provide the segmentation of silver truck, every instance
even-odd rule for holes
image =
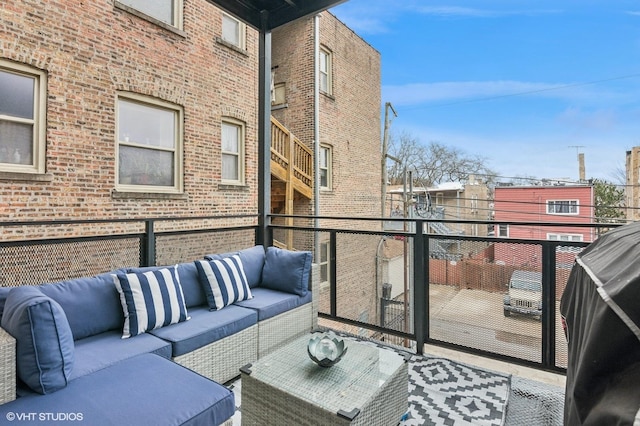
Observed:
[[[542,315],[542,274],[539,272],[515,270],[510,278],[508,292],[504,297],[504,316],[509,316],[513,313],[533,316],[540,319]]]

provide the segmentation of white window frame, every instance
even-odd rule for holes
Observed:
[[[45,172],[46,155],[46,115],[47,93],[47,76],[45,72],[34,68],[0,59],[0,71],[28,78],[32,78],[34,82],[33,98],[33,117],[29,119],[18,117],[0,114],[0,120],[16,123],[25,124],[30,124],[33,126],[32,139],[32,164],[0,163],[0,171],[37,174],[41,174]]]
[[[496,237],[507,238],[509,237],[509,225],[502,224],[498,224],[497,226],[496,224]]]
[[[321,179],[319,179],[320,185],[320,189],[323,190],[328,191],[332,190],[332,156],[333,158],[332,146],[324,144],[321,144],[320,148],[319,171],[324,170],[326,174],[326,185],[322,185]]]
[[[547,214],[554,215],[579,215],[579,200],[571,199],[567,199],[565,200],[547,200],[546,204],[547,208]],[[564,206],[568,206],[569,210],[573,210],[575,211],[563,212],[556,212],[557,208],[555,207],[560,207],[561,210]]]
[[[131,93],[119,93],[116,102],[116,185],[116,190],[123,192],[183,193],[183,158],[184,132],[183,122],[184,113],[182,107],[171,103],[147,96]],[[174,133],[173,137],[174,143],[172,148],[143,145],[127,140],[126,136],[120,141],[121,134],[119,121],[120,107],[120,101],[136,103],[149,108],[168,111],[174,113]],[[173,178],[173,186],[148,185],[133,183],[120,183],[120,146],[138,147],[173,153],[174,157]]]
[[[274,90],[272,102],[273,105],[282,105],[286,103],[286,85],[283,81],[283,83],[280,83],[274,84]]]
[[[476,195],[472,195],[471,200],[471,213],[474,214],[478,214],[478,196]]]
[[[319,91],[329,95],[333,95],[332,87],[333,83],[332,82],[333,78],[332,74],[332,70],[333,56],[331,51],[323,47],[320,47],[319,54],[318,68],[319,74]]]
[[[244,50],[246,49],[246,26],[243,22],[228,14],[222,12],[222,23],[221,38],[224,42],[236,47],[239,49]],[[235,29],[234,33],[237,40],[231,40],[225,37],[225,23],[235,25]]]
[[[582,242],[584,238],[585,237],[581,234],[577,234],[557,233],[547,233],[547,240],[552,241],[561,241]]]
[[[182,30],[183,28],[183,0],[163,0],[171,3],[173,22],[168,22],[162,18],[149,13],[140,6],[136,4],[136,0],[114,0],[114,4],[129,11],[134,10],[134,14],[150,21],[159,23]],[[162,0],[151,0],[154,2],[164,1]]]
[[[245,181],[245,131],[246,133],[245,125],[242,121],[226,117],[222,119],[220,144],[221,154],[220,164],[221,170],[221,183],[229,185],[244,185]],[[226,151],[223,149],[224,145],[222,127],[226,125],[232,126],[237,130],[238,142],[238,152]],[[237,161],[236,165],[238,173],[237,179],[231,179],[223,177],[223,161],[222,159],[224,155],[231,156],[235,156]]]
[[[320,273],[320,286],[329,286],[331,279],[331,258],[330,241],[328,240],[320,243],[320,254],[318,260],[319,269]],[[323,277],[323,267],[326,272],[326,277]],[[323,260],[323,254],[327,257]]]

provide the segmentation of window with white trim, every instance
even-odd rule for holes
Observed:
[[[47,81],[46,74],[39,70],[0,59],[0,170],[10,172],[35,173],[45,173],[46,122],[46,91]]]
[[[320,145],[319,172],[320,188],[326,190],[332,190],[332,147],[325,145]]]
[[[320,274],[320,285],[327,285],[330,281],[330,241],[320,242],[320,258],[319,262]]]
[[[223,12],[222,17],[222,40],[234,46],[244,50],[246,45],[246,25],[237,19]]]
[[[222,165],[222,182],[226,184],[244,184],[244,126],[240,121],[229,119],[224,119],[222,123],[221,149]]]
[[[573,215],[578,214],[578,200],[547,200],[547,214],[564,214]]]
[[[503,224],[499,224],[497,227],[497,236],[500,237],[509,237],[509,229],[508,225]]]
[[[472,195],[470,202],[471,202],[471,213],[474,214],[478,214],[478,196],[476,195]]]
[[[182,18],[183,0],[116,0],[116,2],[134,9],[151,18],[182,30]]]
[[[583,240],[583,235],[581,234],[568,234],[552,233],[548,233],[547,236],[547,240],[554,241],[565,241],[582,242]]]
[[[320,91],[330,95],[332,94],[332,53],[328,50],[321,47],[319,54],[319,89]]]
[[[278,83],[273,86],[275,87],[274,88],[272,102],[273,105],[282,105],[286,103],[286,87],[285,83]]]
[[[118,157],[117,188],[122,191],[153,192],[169,192],[174,193],[182,191],[183,111],[181,107],[158,99],[132,94],[120,94],[117,103],[117,135]]]

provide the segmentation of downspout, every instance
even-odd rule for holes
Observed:
[[[270,139],[271,127],[270,122],[271,112],[270,108],[271,100],[271,92],[270,87],[271,81],[271,32],[266,29],[266,23],[269,15],[265,12],[261,14],[262,27],[259,32],[259,59],[258,72],[259,76],[258,93],[258,228],[255,242],[266,247],[272,245],[272,236],[269,232],[269,216],[271,212],[270,199],[271,195],[270,160]]]
[[[320,143],[319,120],[319,64],[320,42],[320,15],[316,14],[314,17],[314,81],[313,95],[314,101],[313,107],[314,145],[314,182],[313,187],[314,209],[314,228],[318,229],[320,224],[318,217],[320,214],[320,177],[319,173],[320,157]],[[320,248],[320,235],[318,231],[314,233],[316,263],[319,262]]]

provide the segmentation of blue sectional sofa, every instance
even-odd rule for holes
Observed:
[[[206,255],[204,259],[174,265],[139,268],[125,268],[95,276],[39,285],[0,289],[0,419],[19,420],[19,424],[40,424],[84,421],[88,424],[177,425],[207,425],[229,423],[235,409],[233,395],[223,384],[237,376],[241,367],[258,359],[283,343],[316,328],[317,299],[309,288],[313,276],[310,252],[294,252],[271,247],[256,246],[236,252]]]

